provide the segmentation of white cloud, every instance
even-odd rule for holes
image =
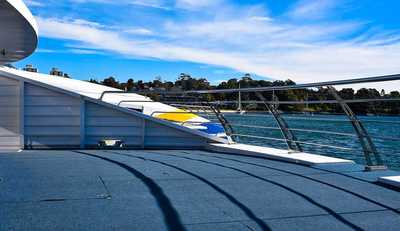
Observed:
[[[361,33],[365,28],[365,24],[358,22],[333,22],[296,24],[271,17],[257,9],[236,8],[222,13],[215,12],[215,16],[206,19],[197,17],[198,12],[182,21],[176,20],[165,20],[163,24],[140,26],[131,26],[124,28],[117,28],[79,19],[71,20],[37,17],[41,36],[78,42],[80,48],[88,48],[111,52],[128,57],[157,59],[169,61],[186,61],[219,67],[230,68],[239,72],[249,72],[262,76],[283,79],[289,78],[297,82],[312,82],[398,73],[400,69],[400,34],[396,31],[387,32],[373,31],[368,31]],[[346,39],[340,39],[356,32],[362,34],[356,38]],[[385,86],[389,89],[399,88],[392,84]]]
[[[166,6],[165,5],[163,0],[69,0],[76,3],[95,3],[108,4],[127,5],[133,5],[137,6],[154,8],[166,10],[168,10],[170,9]]]
[[[338,4],[337,2],[341,0],[301,0],[296,4],[295,4],[293,8],[288,14],[290,16],[297,19],[317,19],[326,17],[329,12],[334,9]]]
[[[71,48],[73,49],[69,49],[65,51],[68,53],[80,54],[85,55],[90,55],[95,54],[97,55],[101,54],[105,54],[102,52],[97,50],[87,49]]]
[[[148,29],[144,28],[129,28],[124,30],[123,31],[123,32],[134,35],[141,35],[146,36],[153,35],[154,33],[154,32]]]
[[[223,1],[221,0],[176,0],[176,7],[191,10],[198,10],[205,7],[215,6],[221,3]]]
[[[45,4],[39,1],[33,0],[25,0],[24,3],[25,1],[26,5],[33,7],[41,7],[45,6]]]
[[[54,53],[58,51],[51,49],[40,49],[42,48],[38,49],[37,48],[36,52],[41,53]]]

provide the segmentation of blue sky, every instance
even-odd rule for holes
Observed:
[[[256,78],[279,79],[291,79],[297,82],[310,82],[388,74],[400,73],[400,18],[396,15],[400,7],[400,0],[263,0],[141,0],[24,0],[38,21],[40,41],[38,50],[33,56],[18,63],[19,68],[31,62],[42,72],[47,72],[53,66],[58,67],[78,79],[103,78],[113,76],[123,81],[129,78],[150,80],[157,76],[161,76],[163,80],[175,80],[181,72],[189,73],[196,77],[207,77],[213,84],[234,77],[238,77],[247,72],[252,73]]]

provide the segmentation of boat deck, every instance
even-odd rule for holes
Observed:
[[[29,151],[0,154],[0,230],[186,230],[325,230],[400,230],[400,192],[374,183],[378,175],[395,175],[394,171],[363,173],[363,167],[355,164],[333,164],[310,167],[284,162],[245,156],[224,154],[202,151],[180,150],[85,151]]]

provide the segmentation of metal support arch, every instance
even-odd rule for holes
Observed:
[[[288,124],[280,114],[278,110],[276,105],[271,105],[265,102],[267,102],[267,101],[263,95],[259,92],[255,92],[258,98],[263,101],[266,108],[270,111],[277,123],[280,129],[288,147],[289,151],[299,152],[303,152],[303,150],[299,142],[297,142],[297,139],[293,132],[290,130]],[[272,100],[276,100],[276,96],[275,99]]]
[[[230,124],[228,120],[224,117],[220,110],[217,106],[214,106],[210,104],[208,105],[213,112],[217,117],[217,118],[220,122],[224,128],[225,131],[228,137],[231,137],[233,140],[232,134],[233,136],[234,132],[233,128]]]
[[[326,86],[329,91],[335,98],[338,102],[349,119],[356,132],[363,150],[367,165],[366,165],[365,169],[368,171],[379,170],[384,170],[388,168],[384,164],[382,159],[366,129],[361,122],[348,105],[340,96],[336,90],[333,86]],[[372,155],[375,159],[375,161],[372,160]]]

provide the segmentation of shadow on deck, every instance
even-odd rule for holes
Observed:
[[[374,230],[397,230],[400,225],[400,195],[398,191],[375,184],[372,179],[376,179],[376,172],[363,172],[363,167],[355,164],[341,164],[311,167],[247,156],[222,154],[202,151],[158,150],[140,151],[88,151],[27,151],[0,155],[0,230],[198,230]]]

